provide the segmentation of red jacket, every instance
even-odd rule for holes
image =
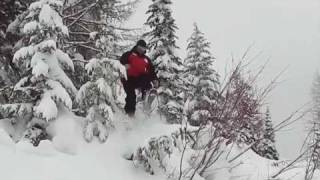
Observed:
[[[127,69],[127,73],[128,77],[138,77],[142,75],[147,75],[151,81],[157,79],[156,72],[155,74],[154,68],[150,60],[147,56],[143,55],[139,55],[137,52],[136,53],[134,49],[125,53],[121,56],[120,61],[123,65],[128,64],[129,64],[129,68]]]
[[[127,70],[127,75],[130,76],[137,77],[144,74],[148,74],[148,72],[150,68],[149,66],[149,62],[146,57],[140,56],[137,53],[133,52],[128,56],[128,60],[129,68]]]

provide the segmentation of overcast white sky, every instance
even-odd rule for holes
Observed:
[[[224,70],[225,65],[230,62],[231,53],[237,58],[243,53],[248,46],[254,44],[252,54],[263,51],[262,55],[257,61],[265,62],[268,57],[272,57],[264,75],[266,82],[272,78],[278,73],[287,67],[289,68],[281,78],[282,82],[272,93],[268,99],[274,123],[281,121],[291,113],[305,103],[310,100],[310,88],[315,71],[320,68],[320,0],[212,0],[173,0],[173,15],[179,28],[177,34],[179,38],[178,44],[181,48],[180,53],[182,57],[184,57],[187,38],[191,35],[193,28],[193,23],[196,22],[201,30],[212,44],[212,54],[217,58],[216,63],[217,69],[220,71]],[[277,136],[277,146],[282,157],[292,158],[298,154],[305,135],[305,122],[302,121],[289,128],[276,134]],[[128,24],[132,27],[142,27],[147,17],[145,13],[152,0],[142,0],[135,13]]]

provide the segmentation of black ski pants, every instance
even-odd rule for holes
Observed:
[[[129,76],[127,80],[123,79],[122,80],[123,86],[126,93],[126,95],[125,102],[126,100],[125,109],[124,107],[126,114],[135,113],[136,107],[136,96],[135,89],[139,89],[142,92],[143,96],[145,95],[146,91],[152,88],[150,76],[146,75],[140,75],[142,76],[135,77],[131,77]]]

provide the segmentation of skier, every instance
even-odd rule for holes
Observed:
[[[143,40],[139,40],[136,44],[131,51],[126,52],[121,56],[120,61],[127,69],[127,80],[122,78],[122,83],[127,96],[126,96],[125,112],[129,115],[127,116],[133,117],[135,113],[136,107],[136,94],[135,89],[139,89],[142,94],[142,99],[143,101],[146,95],[146,92],[152,88],[159,88],[159,81],[155,72],[154,66],[151,62],[150,58],[145,55],[147,48],[147,43]]]

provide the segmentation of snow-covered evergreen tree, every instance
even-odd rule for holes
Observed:
[[[312,114],[313,114],[312,119],[310,123],[311,125],[311,130],[310,128],[311,134],[311,139],[309,139],[308,150],[308,163],[306,171],[305,180],[310,180],[314,177],[313,176],[315,170],[320,168],[320,74],[316,72],[316,76],[313,83],[312,92],[313,105]]]
[[[108,55],[114,57],[122,53],[131,45],[130,40],[135,33],[135,30],[122,27],[122,23],[129,18],[133,11],[133,9],[138,0],[131,1],[127,3],[123,3],[117,0],[110,0],[106,1],[98,0],[88,0],[84,1],[80,0],[74,0],[68,2],[66,7],[63,12],[66,23],[70,30],[70,40],[67,42],[68,46],[67,51],[79,53],[83,56],[85,60],[88,60],[95,57],[97,53],[101,53],[101,49],[97,48],[96,49],[97,43],[107,43],[107,41],[111,40],[118,43],[113,43],[113,52]],[[119,41],[124,41],[120,43]]]
[[[77,91],[72,82],[64,72],[65,69],[74,70],[73,63],[66,53],[59,49],[60,45],[68,35],[68,29],[63,23],[62,17],[60,15],[63,5],[63,0],[52,1],[48,0],[40,0],[31,4],[28,9],[19,26],[22,27],[21,31],[23,34],[23,39],[21,42],[23,47],[16,51],[13,58],[13,62],[18,67],[22,77],[19,82],[15,85],[13,95],[15,99],[14,104],[5,104],[0,106],[0,110],[8,117],[27,119],[26,113],[32,119],[28,124],[29,128],[36,124],[40,125],[44,128],[50,120],[54,120],[58,116],[59,108],[63,106],[72,109],[72,101],[71,97],[76,95]]]
[[[205,121],[207,116],[209,115],[209,107],[215,105],[218,94],[219,81],[219,77],[217,73],[213,68],[214,57],[210,54],[210,44],[205,38],[203,33],[201,32],[196,24],[194,24],[194,31],[191,36],[188,40],[187,53],[187,57],[185,60],[185,65],[186,67],[184,76],[186,80],[187,94],[188,99],[186,104],[188,107],[186,106],[188,119],[191,124],[199,124],[200,120]]]
[[[147,14],[150,14],[145,24],[150,27],[150,31],[144,34],[144,37],[149,41],[149,47],[151,51],[151,59],[155,65],[156,69],[160,82],[159,94],[161,95],[160,113],[166,115],[168,121],[172,123],[177,123],[181,122],[182,118],[183,110],[183,88],[183,84],[181,78],[183,67],[181,59],[177,56],[176,51],[177,47],[176,42],[177,36],[175,35],[177,28],[174,18],[172,17],[172,13],[170,5],[172,4],[171,0],[152,0],[152,3],[149,7]]]
[[[86,114],[86,124],[84,128],[84,137],[88,142],[92,141],[93,137],[97,136],[102,143],[108,138],[109,130],[113,127],[113,117],[114,111],[116,107],[117,91],[117,86],[119,83],[119,79],[126,76],[126,72],[125,68],[121,65],[119,61],[106,58],[92,58],[86,66],[86,70],[90,75],[91,79],[81,87],[76,98],[83,113]]]
[[[73,81],[76,87],[80,88],[82,85],[90,79],[85,69],[85,65],[91,58],[97,58],[97,54],[105,54],[105,57],[115,59],[119,57],[122,53],[130,48],[132,43],[131,38],[136,32],[135,30],[122,27],[123,22],[127,20],[132,13],[137,0],[126,3],[122,3],[117,0],[100,1],[92,0],[88,0],[84,1],[80,0],[67,1],[63,12],[64,18],[69,29],[70,36],[65,46],[66,51],[71,56],[74,61],[75,71],[74,73],[68,73]]]
[[[113,54],[118,48],[119,41],[115,38],[114,34],[116,33],[114,27],[123,20],[118,18],[118,1],[107,1],[102,4],[106,7],[98,10],[101,12],[95,14],[100,15],[99,19],[105,20],[105,24],[101,25],[98,31],[92,33],[92,38],[96,41],[95,46],[99,53],[86,64],[85,68],[91,79],[80,88],[77,98],[81,111],[86,115],[86,124],[84,128],[84,136],[87,141],[91,141],[96,135],[102,143],[107,139],[109,131],[113,126],[113,114],[116,108],[118,95],[117,90],[119,90],[120,78],[125,77],[126,73],[125,67],[117,60],[115,58]]]
[[[264,130],[262,134],[263,136],[253,147],[252,149],[261,156],[266,158],[274,160],[278,160],[279,158],[279,154],[275,146],[275,135],[272,122],[269,108],[267,108],[264,119],[264,126],[263,130]]]
[[[35,1],[33,0],[14,0],[16,1],[8,0],[2,0],[0,3],[0,23],[1,21],[0,30],[0,36],[1,40],[3,38],[4,40],[7,32],[7,28],[10,23],[16,19],[16,17],[27,9],[31,2]],[[1,41],[0,44],[5,43],[7,43],[3,41]]]
[[[5,104],[9,103],[9,97],[13,88],[13,86],[19,79],[20,75],[18,70],[12,62],[13,52],[13,47],[19,39],[20,34],[12,31],[12,22],[22,13],[27,9],[29,5],[33,0],[14,0],[16,1],[8,0],[4,0],[0,2],[0,49],[0,104]]]

